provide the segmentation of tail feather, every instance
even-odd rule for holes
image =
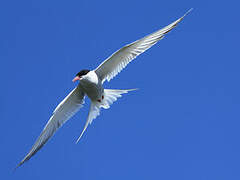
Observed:
[[[104,107],[102,108],[107,109],[109,108],[111,104],[117,100],[118,97],[119,99],[122,95],[123,94],[127,93],[131,91],[138,90],[136,89],[121,90],[115,89],[104,89],[104,98],[101,103],[100,107]]]
[[[88,125],[91,124],[94,119],[99,115],[100,115],[100,108],[108,109],[113,102],[115,102],[117,99],[118,98],[122,96],[122,94],[127,93],[130,91],[138,90],[136,89],[120,90],[114,89],[104,89],[104,93],[103,96],[104,96],[101,102],[96,101],[92,102],[91,103],[91,104],[87,120],[85,124],[84,128],[76,142],[77,143],[78,143],[86,129],[87,129]]]
[[[86,130],[89,124],[91,124],[94,118],[95,119],[99,114],[100,116],[100,109],[99,104],[98,106],[96,102],[91,102],[91,104],[87,119],[87,120],[83,129],[81,133],[76,142],[77,144]]]

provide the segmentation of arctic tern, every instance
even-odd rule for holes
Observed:
[[[37,151],[39,151],[48,140],[56,131],[60,127],[68,120],[83,106],[84,102],[84,97],[87,96],[90,98],[91,102],[90,109],[88,115],[87,120],[83,129],[77,141],[78,142],[82,136],[88,126],[100,113],[100,108],[108,109],[113,102],[117,100],[123,94],[136,89],[119,90],[115,89],[104,89],[102,85],[105,81],[105,80],[109,81],[113,78],[134,59],[139,55],[151,47],[164,37],[164,35],[173,29],[192,9],[190,9],[186,14],[172,23],[165,27],[132,43],[125,46],[120,49],[114,53],[104,61],[94,70],[89,70],[85,69],[80,71],[73,80],[73,82],[80,81],[76,88],[72,90],[62,102],[58,105],[36,141],[29,152],[22,161],[18,164],[16,168],[20,166],[25,162],[31,158]]]

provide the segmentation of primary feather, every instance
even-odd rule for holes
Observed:
[[[114,53],[109,57],[95,69],[96,74],[97,74],[102,81],[102,83],[106,80],[110,81],[113,78],[123,69],[134,59],[139,55],[151,47],[164,37],[164,35],[173,29],[179,22],[183,20],[183,18],[193,9],[190,9],[186,14],[169,25],[143,38],[125,46]]]
[[[17,166],[17,167],[21,166],[24,162],[30,159],[38,150],[42,148],[42,147],[57,130],[60,127],[68,120],[83,106],[84,100],[84,94],[82,90],[81,91],[81,86],[77,86],[74,90],[72,90],[69,94],[56,108],[53,113],[53,114],[49,120],[38,138],[27,155],[25,157]]]

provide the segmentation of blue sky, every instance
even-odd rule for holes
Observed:
[[[177,179],[192,180],[210,180],[240,179],[240,157],[239,128],[240,124],[239,45],[240,40],[239,9],[239,2],[235,1],[172,1],[137,0],[105,1],[61,1],[51,0],[33,1],[27,0],[19,1],[0,1],[0,79],[2,83],[0,97],[1,121],[0,134],[1,148],[0,179],[54,179],[116,179],[156,179],[173,180]],[[111,110],[102,110],[100,115],[87,130],[80,142],[76,146],[75,142],[83,127],[88,113],[89,101],[85,104],[84,108],[62,127],[48,143],[29,161],[12,174],[13,169],[26,154],[40,133],[57,104],[76,86],[71,80],[78,71],[87,68],[92,69],[119,48],[167,25],[181,16],[191,8],[195,8],[178,26],[156,45],[139,57],[109,83],[104,84],[106,88],[139,88],[139,90],[125,95],[111,106]]]

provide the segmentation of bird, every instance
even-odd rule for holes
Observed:
[[[96,69],[92,70],[84,69],[77,73],[75,77],[72,81],[74,82],[79,81],[78,85],[64,98],[54,110],[52,115],[45,126],[41,133],[28,153],[16,167],[15,169],[23,164],[27,161],[37,152],[42,148],[45,144],[61,126],[83,107],[85,95],[86,97],[87,95],[91,102],[89,111],[87,119],[84,127],[77,141],[78,142],[81,138],[88,126],[100,113],[100,108],[108,109],[113,102],[114,102],[124,94],[137,89],[127,89],[123,90],[115,89],[103,89],[103,83],[107,80],[108,82],[112,79],[119,73],[133,60],[139,55],[154,45],[160,40],[178,24],[192,9],[190,9],[181,17],[175,21],[161,29],[142,38],[121,48],[114,53],[101,63]]]

